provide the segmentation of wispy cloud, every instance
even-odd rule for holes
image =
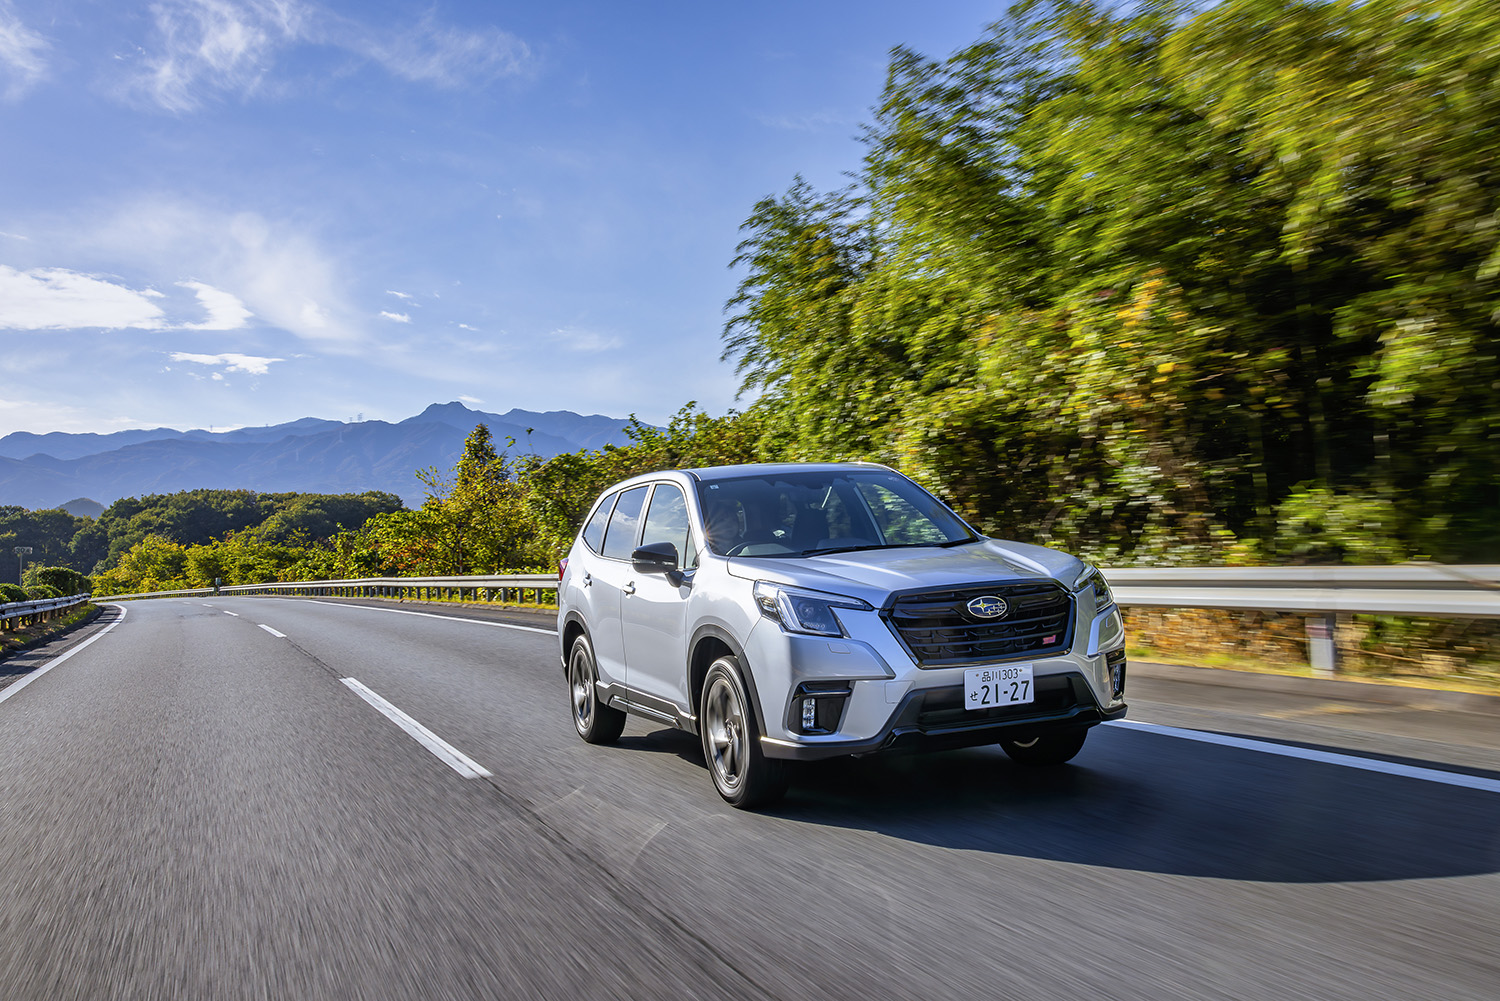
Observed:
[[[172,352],[169,357],[173,362],[183,362],[213,367],[222,367],[228,373],[240,372],[251,375],[266,375],[271,364],[284,361],[286,359],[255,356],[236,353],[202,354],[179,352]],[[215,373],[214,378],[220,378],[220,373]]]
[[[381,311],[379,315],[384,318],[395,322],[404,323],[411,323],[411,317],[407,314],[397,313],[386,311]]]
[[[622,340],[616,336],[574,327],[567,327],[553,331],[550,337],[559,347],[571,352],[602,352],[621,347]]]
[[[189,329],[204,330],[230,330],[243,327],[253,315],[236,296],[201,282],[183,281],[176,284],[193,291],[208,315],[207,320],[186,325]]]
[[[0,265],[0,329],[31,330],[85,328],[122,329],[126,328],[161,329],[167,326],[163,311],[155,300],[163,297],[152,289],[137,290],[94,276],[58,268],[21,271]]]
[[[127,89],[163,109],[177,113],[190,112],[221,96],[245,96],[273,88],[277,56],[295,46],[318,46],[346,52],[375,63],[400,79],[446,88],[483,85],[499,78],[526,74],[534,61],[530,47],[520,38],[494,26],[467,31],[442,24],[429,15],[414,26],[372,28],[305,0],[159,0],[151,5],[156,36],[144,50],[144,62]]]
[[[407,293],[393,290],[387,290],[386,294],[397,297],[405,301],[409,301],[413,299],[413,296]]]
[[[346,291],[348,282],[340,261],[311,235],[290,224],[248,212],[229,214],[189,202],[166,198],[148,198],[121,207],[100,225],[84,226],[69,238],[79,253],[126,256],[148,274],[167,275],[175,282],[184,274],[196,275],[194,282],[214,290],[232,290],[232,304],[227,292],[204,299],[204,293],[190,284],[209,316],[203,329],[231,329],[227,324],[241,310],[268,325],[282,328],[306,340],[332,346],[362,340],[365,314],[352,308]]]
[[[771,128],[788,131],[813,132],[823,132],[835,127],[849,128],[850,122],[843,117],[829,112],[814,112],[797,115],[781,115],[759,114],[754,116],[761,125]]]
[[[161,42],[154,52],[148,55],[145,71],[134,83],[158,105],[173,112],[191,111],[203,104],[205,92],[254,93],[271,67],[276,49],[298,38],[304,24],[304,6],[291,0],[161,0],[150,7]]]
[[[462,394],[458,397],[460,402],[473,405],[483,405],[484,400],[470,395]]]
[[[47,66],[44,54],[50,46],[43,37],[25,26],[15,14],[8,0],[0,0],[0,96],[7,100],[15,100],[23,95],[45,75]]]
[[[531,48],[517,36],[494,27],[473,31],[461,30],[441,25],[428,16],[412,30],[391,33],[383,38],[368,38],[362,47],[365,55],[381,64],[394,75],[413,82],[423,82],[443,87],[455,87],[485,83],[504,77],[526,73],[532,62]]]

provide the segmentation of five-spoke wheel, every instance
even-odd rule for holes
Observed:
[[[700,733],[707,765],[716,788],[724,800],[741,809],[769,804],[783,796],[789,783],[785,761],[768,758],[762,752],[753,707],[744,685],[736,658],[726,655],[713,662],[705,676],[700,707]]]
[[[597,671],[591,646],[586,636],[580,635],[573,642],[568,663],[568,677],[575,727],[585,741],[596,744],[608,744],[618,739],[625,725],[626,712],[600,703],[596,689]]]

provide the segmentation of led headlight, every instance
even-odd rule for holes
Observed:
[[[1096,567],[1086,564],[1083,571],[1076,580],[1074,586],[1074,591],[1081,594],[1092,591],[1095,598],[1095,610],[1101,610],[1114,603],[1112,592],[1102,572]]]
[[[842,636],[846,635],[833,610],[837,608],[868,610],[872,607],[862,600],[777,585],[766,582],[757,582],[754,587],[755,598],[763,614],[778,621],[787,632],[827,636]]]

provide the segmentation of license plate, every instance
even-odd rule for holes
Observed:
[[[1003,666],[971,669],[965,671],[965,707],[971,710],[1026,704],[1034,701],[1033,664],[1015,664]]]

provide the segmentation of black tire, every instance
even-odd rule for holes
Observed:
[[[570,651],[568,666],[568,679],[573,720],[578,734],[587,742],[594,744],[608,744],[618,740],[626,721],[626,712],[602,704],[598,699],[596,685],[597,669],[591,645],[586,636],[580,635],[574,641]]]
[[[700,704],[699,727],[706,762],[715,787],[723,799],[736,808],[747,809],[769,805],[783,798],[790,780],[787,762],[764,756],[759,739],[761,733],[736,657],[726,655],[713,662],[705,676]]]
[[[1087,728],[1080,728],[1056,731],[1021,740],[1003,739],[999,742],[1002,749],[1014,761],[1020,764],[1031,766],[1059,765],[1070,760],[1081,750],[1087,736]]]

